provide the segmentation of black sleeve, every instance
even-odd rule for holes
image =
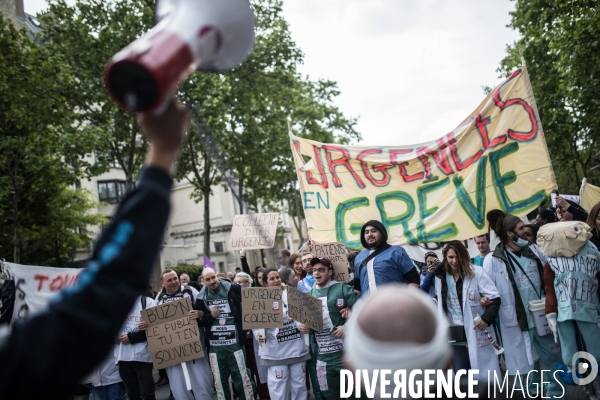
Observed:
[[[353,283],[353,289],[359,291],[360,293],[361,289],[360,280],[355,274],[355,277]]]
[[[489,325],[491,325],[497,317],[501,303],[501,299],[498,297],[499,298],[492,299],[492,304],[486,306],[483,315],[481,315],[481,319]]]
[[[128,193],[117,210],[112,222],[99,238],[90,261],[80,275],[76,284],[60,292],[51,302],[47,310],[26,320],[15,323],[11,334],[0,338],[0,366],[0,392],[3,398],[47,398],[49,393],[55,398],[64,398],[97,365],[105,358],[114,343],[114,339],[136,300],[145,292],[163,235],[170,209],[169,201],[172,179],[164,169],[150,167],[143,171],[135,189]]]
[[[139,331],[131,332],[127,333],[127,335],[131,344],[141,343],[142,342],[146,342],[147,340],[146,332],[145,330],[141,330]]]
[[[250,272],[250,268],[246,257],[244,256],[245,257],[240,257],[242,266],[243,273],[244,272],[252,276],[252,273]]]
[[[404,277],[410,285],[412,283],[418,285],[416,286],[420,286],[420,277],[419,272],[418,272],[416,267],[404,274]]]
[[[588,215],[588,214],[584,209],[576,207],[575,207],[571,205],[567,208],[566,212],[567,211],[573,215],[573,219],[577,221],[586,222]]]
[[[200,327],[204,327],[204,328],[212,326],[214,319],[211,314],[209,309],[206,306],[203,300],[197,297],[194,303],[193,307],[195,310],[199,310],[204,312],[204,315],[199,319],[198,320],[198,324]]]

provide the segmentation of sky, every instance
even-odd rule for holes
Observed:
[[[313,79],[322,78],[337,81],[341,94],[334,102],[346,116],[358,118],[357,130],[362,134],[361,144],[387,146],[408,145],[435,139],[454,129],[474,110],[485,97],[481,86],[495,86],[501,81],[496,70],[505,53],[506,46],[518,38],[518,34],[506,26],[510,21],[509,12],[514,9],[514,1],[501,0],[284,0],[284,16],[289,23],[293,39],[304,53],[304,64],[298,69]],[[24,0],[25,12],[34,14],[46,8],[45,0]]]

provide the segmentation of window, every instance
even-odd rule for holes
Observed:
[[[81,185],[80,181],[76,181],[75,183],[69,184],[69,187],[74,190],[76,190],[81,189]]]
[[[223,242],[214,242],[215,252],[223,252]]]
[[[126,183],[123,181],[105,181],[103,182],[98,182],[99,200],[106,203],[114,204],[120,202],[123,198],[125,194],[126,190]]]
[[[219,272],[223,272],[224,274],[225,270],[225,266],[224,262],[218,262],[219,268]]]

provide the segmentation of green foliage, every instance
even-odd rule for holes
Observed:
[[[69,244],[84,245],[90,241],[83,235],[75,239],[69,232],[90,220],[86,215],[89,202],[68,191],[67,186],[77,181],[83,171],[75,167],[89,150],[80,141],[80,133],[76,123],[77,115],[68,98],[74,87],[73,74],[59,54],[53,54],[48,48],[39,46],[27,36],[26,29],[16,30],[10,21],[0,18],[0,126],[0,242],[1,256],[14,262],[43,265],[51,263],[63,265],[75,249],[68,249]],[[73,210],[73,215],[65,215],[65,210]],[[64,218],[54,222],[53,218]]]
[[[321,80],[313,81],[300,75],[296,67],[302,60],[302,53],[292,40],[288,25],[283,17],[281,0],[256,0],[251,3],[257,19],[256,44],[248,60],[231,72],[224,74],[195,73],[180,87],[179,96],[182,101],[198,110],[209,128],[248,206],[254,210],[276,208],[299,203],[297,180],[287,133],[287,120],[291,119],[294,131],[299,135],[326,142],[346,142],[360,138],[354,127],[357,121],[345,117],[333,103],[339,92],[335,82]],[[96,150],[98,164],[84,166],[92,175],[106,170],[110,159],[120,162],[130,184],[142,162],[147,143],[140,136],[138,124],[132,116],[120,110],[106,95],[102,81],[103,67],[111,57],[154,25],[154,2],[147,0],[79,0],[71,7],[63,0],[49,0],[49,15],[44,18],[46,46],[64,57],[76,78],[76,86],[70,97],[78,106],[83,140]],[[205,200],[204,253],[209,255],[210,231],[209,200],[212,186],[223,182],[214,162],[215,155],[192,129],[178,165],[177,179],[187,179],[194,187],[192,198],[196,201]],[[292,211],[299,219],[302,215],[302,208],[294,206]]]
[[[44,34],[45,46],[51,52],[62,55],[70,67],[75,78],[75,87],[69,94],[69,98],[77,107],[81,131],[81,141],[93,149],[97,157],[94,163],[85,165],[92,176],[108,171],[110,161],[117,161],[124,171],[128,188],[132,183],[143,162],[147,145],[141,134],[139,124],[134,116],[125,112],[109,99],[104,87],[103,78],[104,67],[111,57],[154,25],[154,1],[132,0],[105,1],[101,0],[79,0],[71,7],[63,0],[50,0],[49,5],[49,13],[41,18],[45,27]]]
[[[179,277],[184,273],[189,275],[191,281],[197,281],[198,277],[202,275],[203,266],[201,266],[190,264],[180,264],[174,267],[168,267],[176,272]]]
[[[243,197],[247,206],[254,210],[279,210],[284,206],[294,217],[302,218],[296,172],[291,153],[287,122],[291,120],[295,134],[324,142],[349,142],[361,138],[354,128],[357,120],[346,118],[333,103],[339,93],[336,82],[322,80],[314,81],[302,76],[297,70],[297,65],[302,63],[303,54],[292,40],[288,25],[283,17],[280,0],[261,0],[252,2],[257,21],[255,48],[249,58],[232,72],[222,75],[209,75],[197,73],[180,89],[183,101],[199,109],[223,154],[222,155],[238,185],[238,197]],[[195,135],[190,135],[188,144],[179,163],[179,178],[187,177],[195,189],[193,196],[196,201],[207,200],[211,185],[221,181],[212,160],[214,156]],[[240,212],[247,212],[243,204],[239,204]],[[295,220],[298,230],[301,223]],[[205,235],[209,229],[205,225]]]
[[[596,1],[584,0],[574,2],[569,0],[517,0],[510,26],[518,30],[523,38],[507,48],[507,55],[502,61],[499,70],[505,76],[521,65],[519,49],[523,51],[530,75],[533,89],[561,193],[578,193],[581,180],[585,175],[590,183],[600,184],[600,176],[590,168],[600,163],[598,157],[600,138],[600,69],[600,16]]]

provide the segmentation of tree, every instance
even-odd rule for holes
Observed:
[[[93,232],[89,231],[89,227],[98,226],[106,222],[106,218],[96,213],[89,213],[92,209],[97,208],[98,204],[90,200],[92,194],[82,189],[73,189],[61,183],[52,186],[53,193],[49,193],[48,202],[44,203],[45,213],[38,213],[37,219],[31,227],[28,243],[23,252],[29,264],[62,267],[72,265],[77,249],[88,249],[93,240]]]
[[[518,30],[522,38],[507,48],[507,55],[502,61],[499,70],[504,76],[521,65],[519,50],[522,50],[529,70],[532,84],[558,183],[561,192],[578,192],[582,177],[586,176],[591,183],[599,183],[600,179],[590,168],[599,163],[597,159],[600,141],[600,103],[597,98],[600,88],[600,17],[596,1],[584,0],[575,2],[566,0],[517,0],[515,11],[511,13],[511,27]]]
[[[287,134],[287,121],[291,116],[298,134],[318,140],[330,142],[361,138],[354,129],[356,121],[345,117],[332,103],[339,92],[334,81],[312,81],[301,76],[295,67],[302,62],[302,53],[292,40],[288,25],[282,15],[281,0],[260,0],[252,3],[257,21],[255,46],[249,58],[240,66],[229,73],[218,75],[195,74],[182,86],[180,93],[183,101],[199,110],[211,136],[212,148],[195,132],[190,136],[178,166],[179,176],[187,178],[195,188],[193,196],[196,201],[204,200],[204,253],[209,255],[210,229],[209,203],[212,185],[225,182],[214,161],[218,161],[225,165],[237,199],[239,212],[259,211],[280,211],[286,208],[294,213],[294,222],[302,240],[301,207],[285,207],[289,204],[300,205],[297,178]]]
[[[140,132],[140,126],[135,116],[122,110],[110,100],[104,88],[103,77],[104,67],[111,57],[154,25],[154,0],[116,0],[112,1],[94,0],[79,0],[71,7],[63,0],[50,0],[49,5],[49,13],[42,18],[45,28],[44,36],[45,46],[54,53],[63,55],[76,78],[74,90],[68,96],[77,107],[81,123],[81,139],[95,149],[95,161],[87,167],[91,175],[97,175],[108,170],[110,162],[118,162],[125,175],[127,186],[131,186],[139,169],[142,165],[146,151],[147,144]]]
[[[66,99],[73,86],[73,79],[69,69],[62,58],[49,52],[47,48],[39,46],[28,37],[25,29],[18,30],[0,14],[0,46],[2,53],[0,60],[0,171],[0,242],[5,258],[12,252],[12,261],[17,263],[30,261],[30,257],[22,257],[22,251],[36,241],[40,231],[45,226],[49,208],[54,196],[63,193],[64,186],[77,181],[81,171],[78,166],[87,149],[79,143],[79,133],[76,122],[77,118],[72,106]],[[62,202],[65,207],[72,203]],[[63,229],[71,229],[77,226],[70,226]]]

